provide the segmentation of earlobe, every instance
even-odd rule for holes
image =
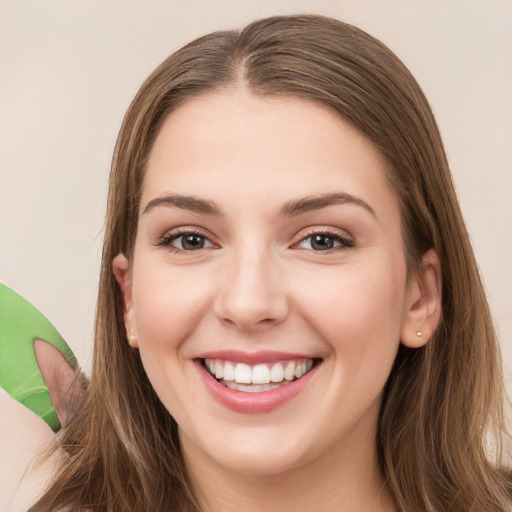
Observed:
[[[112,265],[114,274],[118,283],[122,295],[123,303],[124,320],[127,331],[127,340],[129,345],[133,348],[138,348],[138,344],[134,334],[136,327],[135,314],[134,316],[132,293],[132,280],[130,263],[124,254],[119,254],[114,259]]]
[[[426,344],[436,330],[441,319],[442,309],[441,299],[442,285],[441,265],[437,253],[433,250],[429,250],[422,258],[420,266],[416,273],[410,277],[404,322],[402,328],[401,343],[409,348],[418,348]]]

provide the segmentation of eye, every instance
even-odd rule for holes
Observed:
[[[339,248],[341,249],[346,248],[353,247],[353,242],[337,233],[323,232],[312,234],[304,238],[299,242],[298,247],[315,251],[327,251]]]
[[[203,235],[195,232],[184,232],[178,233],[170,234],[162,238],[158,245],[166,247],[172,247],[180,251],[193,251],[213,247],[213,243]]]

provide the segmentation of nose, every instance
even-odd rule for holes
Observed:
[[[252,252],[251,254],[234,254],[225,271],[220,277],[220,285],[214,304],[214,312],[218,319],[226,324],[230,324],[245,332],[257,332],[267,329],[280,323],[288,316],[289,308],[282,274],[272,255]]]

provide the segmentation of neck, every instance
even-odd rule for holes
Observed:
[[[250,474],[233,471],[217,464],[210,459],[203,458],[199,461],[195,456],[193,447],[182,438],[183,449],[190,474],[195,485],[201,508],[210,512],[259,512],[263,510],[270,512],[284,512],[300,510],[314,510],[318,512],[352,512],[356,510],[363,512],[392,512],[396,510],[377,463],[375,433],[372,428],[362,440],[359,432],[357,441],[353,438],[341,442],[333,449],[305,463],[276,474]]]

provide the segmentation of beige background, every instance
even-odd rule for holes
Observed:
[[[240,27],[255,18],[276,13],[315,12],[330,15],[355,24],[383,40],[406,62],[424,89],[434,109],[444,137],[456,185],[487,288],[494,317],[500,333],[509,382],[512,365],[512,159],[512,2],[508,0],[356,0],[247,1],[227,0],[147,1],[119,0],[0,0],[0,279],[30,299],[56,324],[86,369],[90,369],[91,339],[109,161],[122,116],[137,88],[150,71],[172,51],[190,39],[214,29]]]

